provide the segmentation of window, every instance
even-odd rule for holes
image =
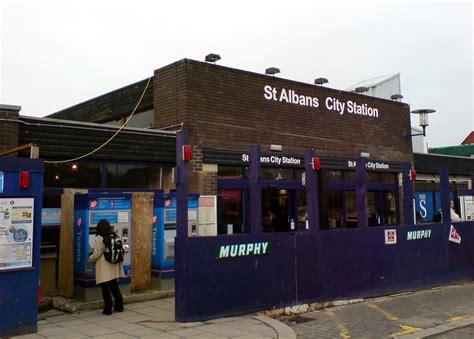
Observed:
[[[128,164],[107,164],[107,172],[106,187],[113,188],[163,188],[163,171],[160,166],[150,165]],[[167,174],[170,171],[166,171]]]
[[[323,205],[322,213],[323,217],[322,228],[325,229],[329,229],[340,228],[345,226],[344,221],[343,198],[343,190],[327,190],[326,197],[322,203]],[[326,209],[323,207],[327,203]]]
[[[356,173],[353,171],[345,171],[323,170],[322,173],[323,183],[321,193],[321,229],[348,228],[353,228],[358,227],[359,220],[356,193]],[[397,205],[396,174],[384,172],[368,172],[367,210],[368,226],[390,225],[397,224],[399,218]]]
[[[247,174],[248,168],[246,167],[234,166],[218,165],[218,177],[221,179],[240,179],[247,178],[248,176],[248,172]]]
[[[218,192],[218,234],[229,234],[244,233],[244,223],[243,210],[244,190],[238,189],[219,189]]]
[[[261,169],[261,179],[264,180],[280,180],[284,181],[293,180],[293,176],[294,174],[292,169],[280,168],[273,168],[265,167]]]
[[[383,192],[384,198],[383,197],[384,218],[384,224],[398,224],[397,218],[396,197],[396,193],[395,189],[390,191],[385,191]]]
[[[45,166],[44,187],[78,188],[96,188],[101,187],[101,169],[99,163],[85,163],[71,164],[73,163],[56,164],[46,163]]]

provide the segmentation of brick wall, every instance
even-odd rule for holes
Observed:
[[[186,122],[187,117],[185,113],[185,100],[186,96],[185,77],[186,76],[185,69],[176,63],[155,71],[153,80],[154,96],[155,128],[161,128],[180,123]]]
[[[216,172],[203,171],[202,149],[207,148],[248,151],[250,145],[260,143],[262,152],[268,152],[271,144],[281,144],[285,154],[303,154],[305,148],[314,148],[319,154],[354,159],[362,152],[369,152],[371,159],[396,162],[413,161],[411,138],[404,137],[410,130],[410,112],[407,104],[370,97],[254,73],[234,69],[185,59],[155,71],[154,76],[154,96],[155,126],[159,128],[183,122],[189,131],[190,142],[194,147],[194,159],[190,169],[190,190],[211,194],[216,191]],[[281,94],[281,89],[292,90],[299,95],[318,98],[318,108],[265,99],[264,87],[268,85],[277,88]],[[352,101],[378,110],[378,118],[346,113],[340,114],[327,108],[325,102],[328,97],[344,102]]]
[[[190,140],[195,146],[211,148],[245,150],[252,144],[258,143],[262,145],[262,151],[268,150],[270,144],[281,144],[285,153],[302,154],[305,148],[311,147],[321,154],[355,158],[362,152],[369,152],[372,158],[387,161],[412,161],[411,139],[404,136],[410,129],[409,106],[405,104],[331,89],[224,67],[185,59],[156,71],[154,87],[155,93],[154,104],[157,127],[183,122],[190,132]],[[281,89],[294,90],[297,94],[318,98],[319,107],[310,107],[264,99],[264,87],[267,85]],[[326,108],[325,101],[328,96],[344,102],[351,101],[378,109],[379,119],[345,112],[343,115]]]
[[[19,125],[17,121],[14,121],[19,119],[19,112],[22,108],[20,106],[6,105],[0,105],[0,151],[4,151],[18,146],[19,130]]]
[[[203,162],[203,158],[202,149],[195,145],[193,148],[193,159],[190,165],[190,188],[189,186],[190,192],[199,192],[202,194],[206,194],[213,195],[217,194],[217,166],[206,166]]]

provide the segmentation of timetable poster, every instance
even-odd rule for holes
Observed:
[[[33,231],[34,209],[34,198],[2,198],[0,201],[0,271],[7,270],[32,267],[33,257]]]

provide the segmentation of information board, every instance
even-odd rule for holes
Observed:
[[[2,198],[0,201],[0,270],[6,270],[32,267],[33,255],[33,231],[34,209],[34,198]]]
[[[201,195],[199,198],[199,235],[210,236],[217,235],[217,196],[205,196]]]

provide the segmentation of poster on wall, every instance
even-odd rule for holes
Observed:
[[[7,270],[32,267],[33,257],[33,231],[34,209],[34,198],[2,198],[0,201],[0,270]]]
[[[199,235],[209,236],[213,236],[217,235],[217,197],[211,195],[207,196],[201,195],[199,198]]]
[[[434,211],[433,192],[415,192],[415,209],[416,215],[415,217],[416,223],[425,222],[433,222]]]

